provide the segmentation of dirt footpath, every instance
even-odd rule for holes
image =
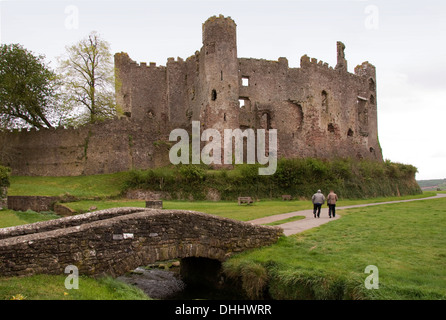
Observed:
[[[314,218],[312,209],[292,212],[288,213],[265,217],[249,221],[250,223],[257,224],[264,224],[286,219],[295,216],[304,216],[305,219],[286,223],[279,225],[284,230],[284,234],[287,236],[299,233],[306,230],[310,229],[340,218],[339,211],[345,209],[371,206],[387,204],[427,200],[446,197],[446,194],[437,194],[436,196],[424,198],[416,199],[392,201],[376,203],[365,204],[346,206],[340,207],[336,207],[336,218],[329,218],[328,213],[328,207],[324,206],[321,211],[320,218]]]

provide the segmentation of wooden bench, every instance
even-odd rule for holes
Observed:
[[[287,200],[292,200],[292,196],[290,195],[282,195],[282,200],[286,201]]]
[[[248,205],[253,203],[254,202],[252,198],[250,197],[238,197],[238,205],[242,205],[240,204],[245,203]]]

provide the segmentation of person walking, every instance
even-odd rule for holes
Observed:
[[[334,191],[332,190],[330,190],[330,192],[327,196],[327,202],[329,209],[329,217],[330,219],[333,215],[333,219],[335,216],[335,211],[336,203],[338,199],[338,197]]]
[[[313,210],[314,217],[316,218],[316,214],[319,219],[320,217],[321,206],[325,203],[325,198],[323,194],[322,195],[321,190],[318,190],[317,193],[316,193],[312,196]]]

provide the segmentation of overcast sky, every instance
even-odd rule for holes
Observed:
[[[180,57],[185,59],[201,48],[201,25],[210,16],[221,14],[232,17],[237,25],[238,56],[276,60],[280,57],[287,57],[290,67],[299,67],[301,57],[305,54],[336,66],[336,41],[341,41],[347,46],[345,51],[349,71],[353,72],[355,66],[367,60],[377,67],[377,95],[379,138],[385,159],[415,165],[418,169],[417,179],[446,178],[446,0],[413,0],[288,0],[222,0],[163,1],[103,0],[42,1],[0,0],[0,43],[18,43],[37,54],[44,54],[51,67],[56,67],[56,57],[64,53],[66,46],[74,43],[95,30],[111,44],[112,52],[127,52],[133,60],[140,62],[155,62],[159,65],[165,65],[168,57]]]

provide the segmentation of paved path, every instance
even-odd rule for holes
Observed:
[[[362,207],[379,205],[397,203],[408,202],[441,198],[446,197],[446,194],[437,194],[436,196],[424,198],[405,200],[401,200],[367,204],[363,204],[339,207],[336,207],[336,218],[328,218],[328,208],[324,207],[321,211],[321,218],[314,218],[312,209],[292,212],[288,213],[275,215],[248,221],[254,224],[264,224],[286,219],[295,216],[304,216],[305,219],[286,223],[278,225],[284,230],[284,234],[287,236],[299,233],[306,230],[310,229],[340,218],[338,211],[339,210]]]

